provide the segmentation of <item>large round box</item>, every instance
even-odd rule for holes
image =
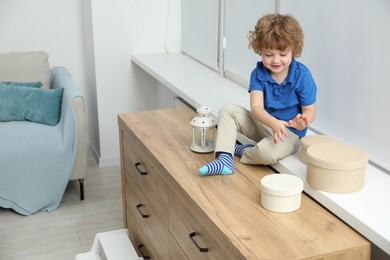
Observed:
[[[338,142],[338,140],[332,137],[324,135],[309,135],[304,137],[300,140],[301,145],[300,158],[300,159],[302,163],[307,164],[307,150],[310,146],[323,143],[331,143]]]
[[[303,190],[303,181],[299,178],[295,176],[287,174],[271,174],[262,178],[260,182],[261,192],[261,203],[263,207],[270,211],[277,212],[285,213],[294,211],[300,208],[301,204],[301,193]]]
[[[366,152],[359,148],[352,145],[340,143],[324,143],[313,145],[307,149],[307,155],[308,159],[307,168],[307,181],[310,186],[316,189],[328,192],[337,193],[349,193],[357,191],[363,188],[365,179],[365,171],[368,160],[368,156]]]

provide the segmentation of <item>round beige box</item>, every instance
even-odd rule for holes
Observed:
[[[271,211],[285,213],[294,211],[300,208],[301,204],[301,193],[303,190],[303,181],[299,178],[295,176],[281,173],[282,174],[271,174],[264,177],[260,180],[261,196],[261,203],[264,208]]]
[[[337,143],[324,143],[313,145],[307,149],[307,155],[308,159],[307,168],[307,181],[310,186],[316,189],[328,192],[337,193],[348,193],[357,191],[363,188],[365,179],[365,171],[368,160],[368,155],[366,152],[359,148],[349,144]]]
[[[304,137],[300,140],[301,146],[300,155],[300,159],[302,163],[307,164],[307,150],[310,146],[322,143],[331,143],[338,142],[338,140],[332,137],[324,135],[309,135]]]

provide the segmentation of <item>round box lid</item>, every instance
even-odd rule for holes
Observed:
[[[316,144],[334,142],[338,142],[338,140],[332,137],[324,135],[310,135],[303,137],[301,140],[301,148],[305,150],[309,148],[311,146]]]
[[[280,173],[281,174],[271,174],[266,176],[262,178],[260,182],[261,190],[266,193],[271,195],[278,196],[292,196],[301,193],[303,189],[303,182],[300,178],[293,175]]]
[[[310,146],[307,150],[308,162],[319,167],[336,170],[349,170],[361,168],[366,166],[368,162],[368,154],[363,150],[359,148],[349,144],[338,143],[326,143],[318,144]]]

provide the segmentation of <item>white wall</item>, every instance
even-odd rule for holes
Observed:
[[[117,113],[137,111],[156,108],[161,105],[161,94],[157,88],[158,83],[152,78],[140,69],[131,65],[131,55],[137,53],[162,52],[166,51],[175,52],[180,51],[180,0],[117,0],[113,1],[99,0],[0,0],[0,53],[12,51],[25,51],[42,50],[49,53],[49,61],[51,66],[64,66],[70,71],[76,84],[81,88],[87,102],[88,134],[91,150],[101,166],[119,165],[119,142],[117,120]]]
[[[133,67],[131,61],[131,54],[171,51],[176,52],[180,50],[180,0],[150,0],[146,1],[126,0],[116,0],[114,5],[112,1],[98,0],[82,0],[88,2],[82,7],[86,8],[90,5],[91,12],[90,23],[85,19],[87,31],[86,36],[93,39],[86,39],[88,49],[93,49],[93,57],[89,56],[87,61],[88,67],[87,71],[95,72],[96,79],[90,78],[92,84],[96,84],[96,88],[98,128],[93,130],[91,142],[95,156],[99,158],[99,166],[119,165],[119,143],[117,119],[118,113],[146,110],[158,107],[157,88],[157,82],[137,67]],[[92,34],[88,33],[92,30]]]
[[[86,94],[86,85],[83,35],[80,2],[76,0],[0,0],[0,53],[4,53],[12,51],[46,51],[49,55],[49,62],[51,67],[58,66],[66,67],[71,73],[75,82],[80,87],[83,94]]]

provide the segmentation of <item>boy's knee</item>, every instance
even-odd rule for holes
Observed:
[[[220,109],[221,112],[227,112],[236,111],[240,106],[236,104],[230,103],[226,104],[224,104]]]
[[[242,107],[236,104],[230,103],[229,104],[225,104],[221,107],[219,112],[220,116],[229,115],[230,115],[230,117],[234,116],[238,111],[242,111]]]

